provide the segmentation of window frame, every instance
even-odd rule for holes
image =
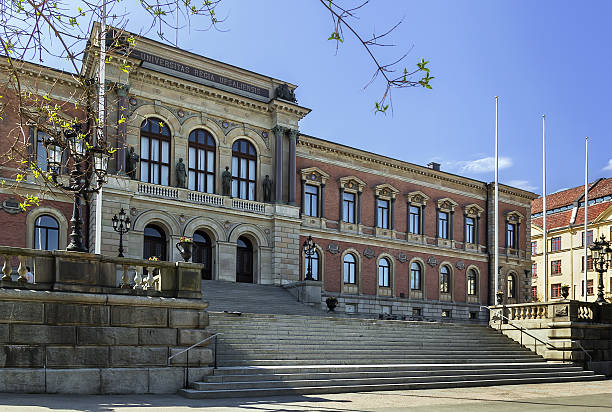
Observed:
[[[308,261],[311,260],[312,264],[311,269],[312,267],[312,279],[316,281],[320,280],[320,275],[321,257],[318,250],[315,247],[314,253],[310,256],[304,255],[304,277],[305,279],[308,268]]]
[[[40,250],[58,250],[60,246],[60,232],[61,226],[59,221],[52,215],[43,213],[37,216],[34,222],[33,231],[33,249]],[[49,248],[49,232],[55,232],[57,248],[53,249]],[[55,223],[57,227],[49,226],[44,226],[38,222],[45,217],[52,219]],[[44,233],[45,247],[44,249],[41,247],[40,238],[36,233],[40,230]]]
[[[378,198],[377,197],[376,202],[377,227],[383,229],[390,229],[390,204],[391,204],[390,200]]]
[[[465,242],[468,243],[475,244],[476,224],[476,219],[473,217],[469,216],[465,216],[464,218],[465,230]],[[471,223],[468,222],[471,221]]]
[[[507,275],[507,295],[508,299],[516,299],[517,297],[517,283],[516,285],[517,280],[516,275],[513,273]]]
[[[516,223],[512,222],[506,222],[506,240],[507,248],[510,249],[515,249],[517,248],[517,244],[516,240],[518,233],[518,226]]]
[[[478,296],[478,274],[476,270],[472,268],[469,268],[466,277],[467,284],[466,288],[467,294],[469,296]]]
[[[417,206],[410,204],[408,207],[409,222],[408,225],[408,233],[418,235],[422,234],[421,225],[422,206]],[[414,227],[416,224],[416,232]],[[413,212],[414,209],[417,212]]]
[[[452,290],[451,285],[452,271],[448,265],[443,265],[440,267],[439,284],[439,289],[441,294],[446,294],[450,295]]]
[[[450,216],[450,212],[438,210],[437,218],[438,230],[438,237],[442,239],[450,239],[449,226]],[[445,215],[445,219],[440,218]]]
[[[356,223],[356,210],[357,194],[353,192],[348,192],[344,191],[342,194],[342,205],[343,209],[342,214],[342,222],[354,224]],[[345,196],[352,196],[352,200],[347,200]],[[347,212],[350,212],[351,219],[350,220]]]
[[[170,166],[172,157],[172,134],[166,122],[161,119],[154,117],[148,117],[141,123],[139,135],[140,143],[139,181],[147,183],[156,184],[164,186],[170,186],[172,175],[172,170]],[[158,148],[158,160],[152,160],[151,156],[153,144],[153,140],[156,140]],[[163,161],[164,156],[163,152],[164,142],[167,143],[168,151],[167,156],[168,162]],[[151,178],[153,169],[157,171],[158,182],[153,182]],[[143,139],[146,138],[147,142],[146,159],[143,154]],[[154,133],[152,125],[156,122],[160,130],[159,133]],[[167,168],[167,183],[163,181],[163,174],[164,167]],[[142,173],[144,164],[146,164],[147,174],[145,181]],[[144,130],[144,126],[148,126],[148,130]],[[162,132],[167,129],[167,135]]]
[[[381,257],[378,262],[378,286],[380,287],[391,288],[391,263],[389,259],[385,257]],[[383,262],[385,262],[386,266],[383,265]],[[381,271],[382,268],[382,273]],[[382,280],[381,278],[382,275]]]
[[[319,217],[320,211],[319,205],[320,193],[320,186],[307,183],[304,183],[304,203],[303,208],[305,216]],[[308,189],[316,191],[313,193],[309,192]],[[313,205],[315,210],[314,214],[312,213]]]
[[[231,191],[232,197],[247,200],[256,201],[257,197],[257,172],[258,168],[257,161],[257,149],[255,145],[247,139],[239,138],[232,145],[232,165],[231,169],[232,177]],[[241,159],[244,159],[247,170],[244,174],[247,177],[241,177],[242,173],[242,163]],[[250,179],[251,171],[251,160],[254,168],[252,175],[255,177]],[[242,151],[243,142],[246,142],[246,152]],[[237,159],[237,170],[234,170],[234,159]],[[242,192],[243,182],[245,183],[246,194]],[[252,184],[253,186],[252,199],[250,189]],[[254,154],[249,153],[252,147]],[[238,150],[236,150],[236,145],[238,145]]]
[[[531,253],[532,255],[536,255],[537,253],[537,241],[531,241]]]
[[[214,194],[216,185],[216,142],[212,134],[205,129],[199,128],[191,131],[188,137],[187,157],[188,189],[204,193],[209,193]],[[200,150],[204,150],[204,164],[201,168],[199,154]],[[193,148],[195,156],[195,167],[191,167],[191,152]],[[204,190],[200,190],[199,180],[202,177],[204,181]],[[210,152],[212,152],[212,168],[209,167],[208,161]],[[199,137],[201,132],[204,136],[205,143],[199,143]],[[212,176],[212,188],[208,187],[208,176]],[[212,140],[212,146],[208,143]],[[191,177],[192,171],[194,178]]]
[[[343,283],[349,285],[357,285],[357,258],[353,254],[349,252],[344,255],[343,260]],[[353,259],[353,262],[347,261],[347,256]]]
[[[562,260],[560,259],[556,259],[558,260],[552,260],[550,261],[551,265],[551,275],[561,275],[562,273]]]
[[[410,290],[421,291],[423,290],[423,267],[418,261],[413,261],[410,266]],[[415,281],[415,273],[418,277],[418,282]],[[418,288],[413,287],[417,283],[418,283]],[[414,268],[415,264],[417,269]]]
[[[550,242],[550,248],[551,252],[559,251],[562,249],[562,245],[561,240],[562,242],[562,237],[560,236],[554,236],[556,237],[551,237]]]
[[[551,299],[554,299],[561,298],[561,283],[554,283],[556,284],[551,284]]]

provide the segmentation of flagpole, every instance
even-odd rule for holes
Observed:
[[[587,258],[588,244],[587,240],[588,226],[588,135],[585,140],[585,173],[584,196],[584,237],[583,241],[584,245],[584,292],[585,302],[588,301],[588,262]]]
[[[98,114],[97,142],[104,140],[105,114],[105,70],[106,48],[106,2],[103,1],[101,10],[100,45],[99,67]],[[102,230],[102,187],[101,185],[96,197],[94,254],[101,254]]]
[[[542,208],[543,216],[543,264],[544,286],[543,296],[544,302],[548,301],[548,276],[547,245],[547,226],[546,219],[547,215],[546,202],[546,138],[545,115],[542,115],[542,160],[543,198],[543,204]]]
[[[495,112],[495,177],[494,200],[495,204],[494,209],[494,217],[495,221],[494,228],[494,277],[495,281],[494,282],[494,301],[495,301],[497,292],[500,290],[499,287],[499,221],[498,212],[499,214],[498,205],[499,201],[498,186],[498,96],[495,96],[495,105],[496,103]]]

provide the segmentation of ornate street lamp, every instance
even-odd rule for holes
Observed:
[[[128,232],[131,228],[131,222],[129,217],[126,217],[126,213],[122,207],[119,213],[119,218],[116,213],[112,219],[112,225],[114,230],[119,233],[120,237],[118,252],[118,257],[124,257],[123,252],[123,243],[122,239],[124,234]]]
[[[47,138],[44,143],[47,150],[47,158],[50,171],[50,180],[57,187],[73,193],[73,212],[71,220],[71,226],[70,243],[65,250],[71,251],[88,252],[83,245],[82,236],[81,201],[86,195],[98,192],[104,183],[107,173],[108,160],[110,153],[100,145],[91,146],[88,135],[81,133],[81,125],[77,124],[70,129],[56,132],[55,136]],[[68,183],[63,182],[58,179],[62,162],[62,154],[67,148],[69,152],[69,160],[65,166],[70,167]]]
[[[310,234],[308,238],[303,244],[303,248],[304,254],[306,258],[307,264],[307,268],[305,278],[305,280],[314,280],[312,274],[312,258],[316,252],[315,247],[315,243]]]
[[[610,241],[606,241],[605,236],[603,233],[598,241],[597,239],[588,247],[591,251],[591,255],[593,267],[598,273],[599,276],[598,281],[598,297],[596,301],[598,303],[607,303],[604,297],[604,292],[603,275],[608,269],[611,263],[612,257],[612,250],[610,247]],[[585,268],[589,266],[586,263]],[[585,285],[585,291],[587,286]]]

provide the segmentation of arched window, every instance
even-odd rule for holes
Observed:
[[[319,265],[320,257],[319,252],[315,250],[313,254],[310,256],[305,256],[304,265],[304,274],[306,275],[308,268],[309,262],[311,265],[311,271],[312,279],[315,280],[319,280]]]
[[[209,237],[204,231],[196,231],[193,235],[193,253],[192,262],[196,263],[200,263],[204,265],[202,272],[202,279],[212,279],[212,257],[212,245]]]
[[[239,139],[232,145],[232,196],[243,199],[255,200],[256,196],[256,160],[257,160],[255,148],[250,142],[244,139]]]
[[[509,274],[507,280],[507,297],[510,299],[516,298],[516,282],[515,275],[513,274]]]
[[[344,271],[344,284],[356,284],[356,259],[352,254],[348,253],[344,257],[343,265]]]
[[[169,186],[170,172],[170,142],[171,138],[169,129],[163,121],[157,118],[148,118],[142,122],[140,132],[140,181]]]
[[[152,224],[146,226],[144,229],[144,243],[143,258],[147,259],[151,257],[156,257],[162,260],[167,260],[166,247],[167,244],[165,232],[158,226]]]
[[[59,246],[59,225],[57,221],[54,217],[47,215],[41,215],[35,220],[34,231],[34,248],[41,250],[56,250]]]
[[[478,293],[478,276],[475,270],[474,269],[470,269],[468,270],[467,279],[467,291],[468,295],[473,296],[477,295]]]
[[[214,193],[215,183],[215,141],[210,133],[201,129],[193,130],[189,135],[188,142],[189,147],[188,152],[188,189],[209,193]]]
[[[378,285],[381,287],[390,287],[390,268],[391,266],[389,261],[386,257],[379,260],[378,269]]]
[[[417,262],[413,262],[411,265],[410,282],[410,286],[411,290],[421,290],[422,288],[421,284],[422,272],[421,265]]]
[[[443,293],[450,293],[450,270],[448,266],[444,265],[443,265],[440,270],[440,292]]]

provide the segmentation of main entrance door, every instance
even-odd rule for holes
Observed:
[[[253,253],[252,246],[249,240],[241,236],[237,241],[236,266],[236,281],[238,282],[253,283]]]
[[[212,247],[210,239],[208,235],[202,231],[196,231],[193,236],[193,240],[194,244],[192,261],[195,263],[201,263],[205,266],[202,270],[202,279],[212,279],[212,252]]]

